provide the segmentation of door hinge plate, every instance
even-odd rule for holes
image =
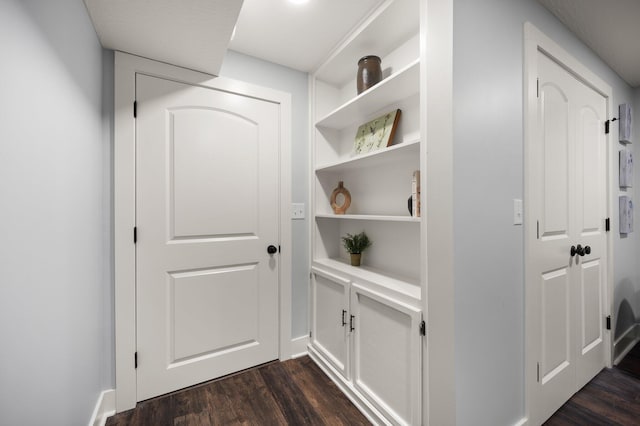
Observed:
[[[608,315],[606,318],[606,328],[607,330],[611,330],[611,315]]]
[[[135,245],[137,242],[137,227],[134,227],[133,230],[133,241]]]
[[[134,118],[137,118],[137,101],[134,101],[133,106],[133,114]]]
[[[539,95],[539,78],[537,78],[536,85],[536,96],[537,98],[541,97]]]
[[[426,336],[426,323],[423,319],[423,321],[421,321],[419,328],[419,332],[421,336]]]
[[[538,361],[537,366],[537,382],[540,382],[540,364]]]
[[[608,232],[610,231],[610,218],[606,218],[605,221],[605,231]]]
[[[138,367],[138,355],[137,350],[134,354],[134,368],[137,369]]]

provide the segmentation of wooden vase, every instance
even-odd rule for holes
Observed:
[[[335,214],[340,215],[345,214],[351,203],[351,197],[349,192],[344,186],[342,181],[340,181],[337,188],[334,189],[330,198],[330,204]],[[339,194],[342,194],[344,198],[344,201],[342,205],[338,205],[336,201]]]
[[[361,253],[350,253],[350,258],[352,267],[353,266],[360,266],[361,262]]]

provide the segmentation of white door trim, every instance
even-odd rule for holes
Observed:
[[[114,169],[114,242],[115,278],[115,347],[116,395],[116,411],[120,412],[136,407],[136,373],[134,365],[134,354],[136,350],[136,316],[135,247],[133,241],[133,228],[135,224],[135,123],[133,115],[133,106],[135,98],[135,74],[141,73],[192,84],[226,90],[277,103],[280,107],[280,242],[282,249],[280,256],[279,301],[279,359],[284,360],[291,358],[291,223],[289,214],[291,202],[291,94],[221,77],[217,77],[119,52],[115,52]]]
[[[531,182],[529,175],[531,156],[529,152],[535,136],[535,128],[537,109],[537,53],[541,51],[564,67],[571,73],[606,99],[606,116],[611,118],[613,97],[612,88],[605,82],[532,24],[527,21],[524,25],[524,43],[523,92],[524,102],[524,192],[525,206],[524,239],[525,293],[525,409],[527,418],[531,420],[531,400],[532,390],[537,380],[536,361],[531,358],[533,342],[530,338],[533,315],[529,302],[531,298],[529,292],[531,288],[527,272],[530,260],[529,251],[530,238],[536,227],[530,201]],[[607,270],[604,315],[612,315],[613,291],[613,255],[612,232],[606,234]],[[613,201],[611,187],[614,178],[612,174],[614,169],[612,161],[615,156],[613,150],[610,134],[604,136],[607,146],[607,181],[606,185],[607,197],[607,217],[611,217]],[[605,329],[605,364],[610,367],[612,359],[612,332]]]

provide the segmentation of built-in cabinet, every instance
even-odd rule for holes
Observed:
[[[390,0],[383,3],[346,38],[312,76],[313,145],[312,154],[312,306],[310,355],[375,423],[402,424],[420,424],[422,417],[422,355],[423,341],[422,302],[425,254],[421,252],[421,240],[424,227],[422,218],[413,216],[406,207],[412,194],[412,180],[415,171],[421,171],[421,153],[426,153],[422,130],[421,94],[420,0]],[[401,109],[401,118],[391,146],[364,154],[354,155],[354,141],[358,126],[396,109]],[[358,59],[367,55],[382,57],[383,81],[357,96],[355,83]],[[350,266],[348,254],[342,246],[341,236],[365,231],[374,245],[364,252],[361,267]],[[330,204],[331,193],[341,181],[351,194],[351,205],[345,215],[334,214]],[[422,212],[428,207],[422,202]]]
[[[313,299],[311,344],[314,358],[321,360],[331,371],[331,376],[345,387],[349,395],[360,399],[360,408],[369,413],[374,419],[395,424],[419,424],[421,410],[421,384],[420,367],[422,347],[420,329],[422,314],[414,299],[399,294],[394,297],[374,283],[366,281],[359,277],[343,273],[334,269],[313,267],[312,272],[312,295]]]

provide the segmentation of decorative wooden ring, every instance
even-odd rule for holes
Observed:
[[[345,214],[351,203],[351,197],[349,192],[343,185],[343,181],[340,181],[338,187],[332,192],[330,200],[330,204],[335,214]],[[344,202],[342,205],[338,205],[335,200],[340,193],[344,196]]]

